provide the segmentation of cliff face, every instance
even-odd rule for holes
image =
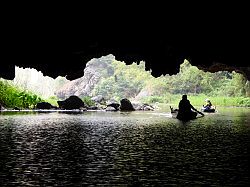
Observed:
[[[56,91],[63,85],[69,82],[71,82],[64,77],[58,77],[55,79],[52,78],[47,76],[44,76],[43,73],[32,68],[21,68],[16,66],[15,69],[15,77],[13,81],[16,86],[20,87],[25,90],[34,92],[35,93],[44,98],[47,98],[51,96],[54,96]]]
[[[95,85],[103,78],[113,75],[114,71],[113,67],[111,65],[112,61],[116,58],[112,55],[108,55],[100,58],[95,58],[86,63],[86,68],[82,71],[84,71],[84,76],[74,80],[70,81],[65,78],[60,76],[55,79],[43,75],[43,73],[32,68],[25,68],[15,67],[15,77],[13,81],[15,85],[24,89],[28,91],[31,91],[43,97],[43,98],[47,98],[52,96],[56,96],[61,99],[65,99],[72,95],[80,96],[89,96],[93,90]]]
[[[85,69],[80,69],[78,70],[84,72],[84,76],[74,80],[70,81],[63,77],[57,77],[56,79],[46,76],[34,69],[27,68],[25,69],[16,67],[16,76],[14,80],[14,84],[25,89],[33,92],[46,99],[51,96],[56,96],[60,99],[65,99],[73,95],[80,97],[87,96],[94,96],[99,94],[104,96],[121,97],[135,97],[136,100],[147,96],[158,95],[154,92],[160,91],[158,84],[167,86],[163,82],[157,81],[155,83],[155,87],[152,87],[153,83],[146,86],[144,85],[150,78],[148,74],[144,71],[146,66],[129,66],[118,64],[114,55],[107,55],[99,58],[95,58],[86,63]],[[236,68],[230,68],[217,63],[212,66],[208,70],[204,67],[198,67],[205,71],[216,72],[225,69],[228,71],[234,71]],[[236,71],[244,74],[243,68]],[[248,88],[248,81],[246,86],[241,86]],[[245,68],[249,73],[249,68]]]
[[[92,92],[95,86],[102,78],[106,78],[108,76],[113,75],[114,71],[112,67],[111,66],[112,61],[116,58],[112,55],[108,55],[100,58],[95,58],[91,60],[86,64],[86,68],[84,70],[84,76],[82,77],[69,82],[64,85],[58,90],[55,93],[59,98],[64,99],[72,95],[81,96],[79,97],[86,96],[91,96],[91,92]]]

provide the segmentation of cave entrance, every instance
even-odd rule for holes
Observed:
[[[89,107],[96,105],[96,102],[100,102],[100,108],[108,102],[115,102],[119,103],[122,98],[128,99],[133,103],[161,104],[170,105],[177,105],[183,94],[187,94],[194,105],[201,106],[208,97],[217,105],[224,106],[250,106],[250,101],[249,97],[250,91],[249,81],[241,74],[234,71],[220,71],[213,73],[203,71],[194,66],[187,60],[182,63],[177,74],[173,75],[163,75],[159,77],[153,77],[150,70],[145,72],[145,62],[143,61],[133,63],[129,65],[121,61],[117,61],[113,55],[108,55],[100,58],[94,58],[87,63],[84,72],[84,76],[74,80],[69,80],[65,77],[59,76],[55,79],[48,76],[44,76],[43,73],[32,68],[15,67],[15,77],[13,81],[1,79],[1,105],[10,108],[16,107],[21,108],[30,108],[35,107],[36,103],[44,101],[56,106],[58,106],[57,101],[66,99],[73,95],[77,96],[83,100]]]

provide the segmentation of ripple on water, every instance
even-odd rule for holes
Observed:
[[[14,115],[0,115],[0,181],[2,186],[59,186],[106,185],[110,186],[129,185],[149,186],[154,185],[200,185],[204,184],[224,186],[231,185],[249,185],[248,167],[249,153],[249,126],[244,122],[249,121],[248,115],[236,113],[232,115],[227,113],[219,114],[215,117],[210,115],[186,123],[182,123],[163,113],[147,112],[120,113],[91,112],[78,115],[53,113]]]

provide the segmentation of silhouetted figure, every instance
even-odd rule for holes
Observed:
[[[182,99],[179,103],[179,110],[177,115],[177,119],[182,120],[188,120],[195,119],[197,115],[197,112],[199,113],[201,113],[196,110],[198,109],[196,109],[192,106],[190,102],[187,98],[187,95],[183,95],[182,98]],[[192,111],[193,109],[194,111]],[[196,112],[194,112],[195,110]]]

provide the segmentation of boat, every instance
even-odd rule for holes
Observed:
[[[182,116],[178,115],[179,110],[177,109],[173,109],[170,105],[170,107],[172,118],[174,118],[178,119],[182,121],[187,121],[191,120],[196,119],[197,113],[192,113],[195,115],[190,115],[186,116],[188,115]]]
[[[173,118],[177,118],[178,113],[178,109],[173,109],[170,105],[171,114]]]
[[[212,113],[216,112],[216,108],[217,107],[213,106],[209,108],[207,107],[202,107],[201,110],[203,112]]]
[[[192,112],[191,115],[178,116],[178,114],[179,110],[177,109],[172,109],[174,108],[170,106],[171,114],[173,118],[176,118],[182,121],[187,121],[192,120],[197,118],[197,114],[201,114],[201,116],[205,116],[204,115],[202,112],[196,111]]]

